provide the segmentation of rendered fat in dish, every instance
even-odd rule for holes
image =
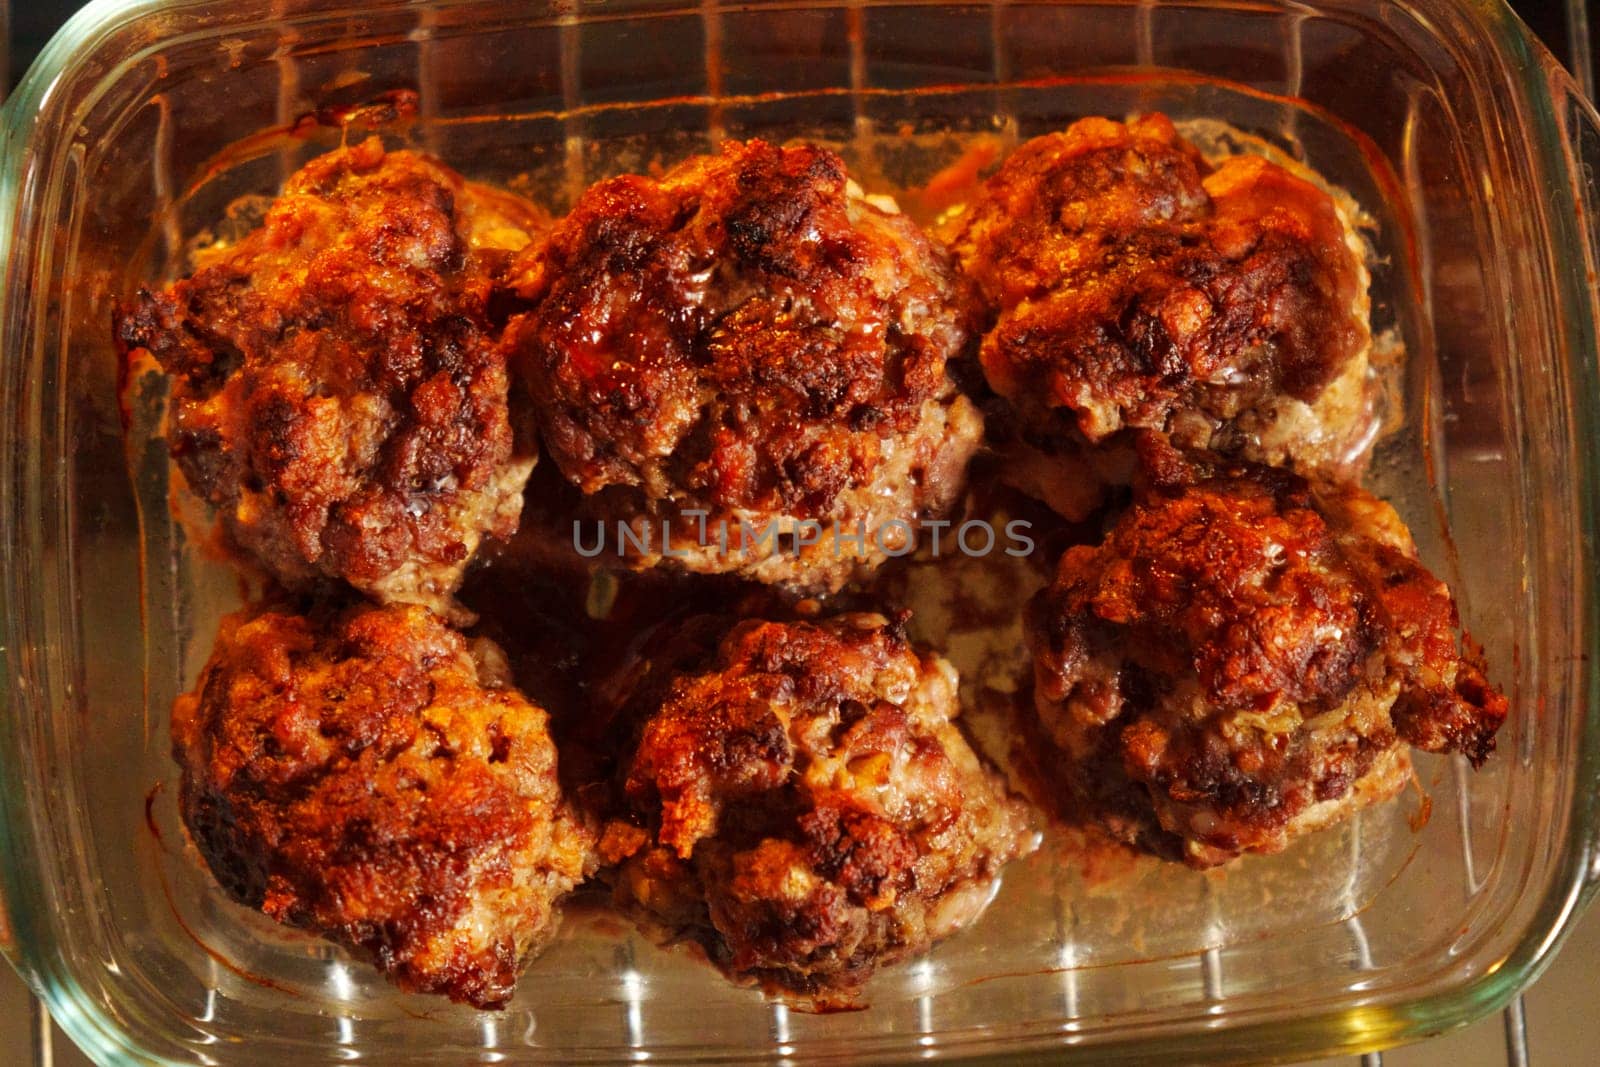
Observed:
[[[520,968],[556,929],[558,901],[594,868],[593,837],[563,799],[545,713],[512,688],[500,649],[484,639],[469,641],[420,605],[317,607],[307,614],[272,607],[229,616],[194,691],[179,699],[174,711],[173,749],[182,773],[180,801],[183,820],[207,865],[230,896],[278,921],[318,934],[368,957],[401,987],[493,1009],[509,1000]]]
[[[419,602],[444,610],[482,536],[514,533],[535,451],[531,435],[514,433],[505,360],[487,315],[493,276],[547,219],[540,210],[508,194],[474,185],[429,156],[385,149],[372,139],[314,159],[289,179],[257,228],[232,244],[207,250],[197,271],[162,291],[142,291],[118,311],[114,331],[124,355],[147,351],[173,379],[167,437],[171,453],[193,492],[217,511],[228,539],[286,587],[302,587],[318,578],[339,578],[379,600]]]
[[[1010,458],[1007,479],[1077,521],[1102,504],[1106,485],[1128,484],[1134,469],[1130,430],[1160,431],[1177,446],[1334,477],[1357,471],[1373,433],[1368,281],[1363,247],[1348,206],[1304,175],[1256,155],[1239,155],[1212,166],[1159,114],[1121,123],[1094,117],[1021,145],[954,222],[953,253],[976,289],[988,319],[980,355],[986,381],[1003,400],[1006,420],[993,436]]]
[[[1152,476],[1098,545],[1072,548],[1061,559],[1055,580],[1030,605],[1025,621],[1034,661],[1034,713],[1055,754],[1044,759],[1046,778],[1066,812],[1153,852],[1205,868],[1248,852],[1277,852],[1300,834],[1326,826],[1398,791],[1410,778],[1409,748],[1465,754],[1475,766],[1487,758],[1508,706],[1486,679],[1480,651],[1462,634],[1450,590],[1418,561],[1412,539],[1391,506],[1353,485],[1308,481],[1284,469],[1198,462],[1143,440],[1141,450]]]
[[[755,141],[726,143],[716,155],[694,157],[657,178],[629,175],[601,182],[584,193],[570,214],[524,253],[516,287],[535,307],[507,331],[534,400],[546,452],[573,484],[604,503],[603,513],[644,530],[648,547],[629,562],[636,566],[667,565],[699,573],[729,572],[806,592],[832,592],[900,549],[920,519],[940,516],[960,494],[968,460],[981,441],[982,419],[947,375],[947,362],[961,355],[969,337],[948,258],[884,198],[862,196],[834,153],[811,145],[783,148]],[[835,526],[855,541],[833,538]]]
[[[959,710],[956,672],[945,660],[910,647],[899,623],[868,612],[811,622],[691,620],[669,636],[676,649],[653,655],[650,669],[627,685],[621,732],[634,738],[618,762],[616,801],[600,845],[620,905],[673,934],[699,940],[715,963],[736,978],[803,995],[849,997],[882,964],[922,951],[975,917],[991,896],[1004,863],[1032,849],[1035,838],[1025,809],[980,761],[953,721]]]

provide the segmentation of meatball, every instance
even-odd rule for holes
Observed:
[[[1043,760],[1066,808],[1129,842],[1203,868],[1249,852],[1277,852],[1293,838],[1397,792],[1411,776],[1407,743],[1432,752],[1463,752],[1476,766],[1488,756],[1508,705],[1486,679],[1480,650],[1461,633],[1451,592],[1418,561],[1411,537],[1391,507],[1355,486],[1312,482],[1280,469],[1236,465],[1147,488],[1098,545],[1075,547],[1062,556],[1055,582],[1032,600],[1025,619],[1034,661],[1036,720],[1055,751]]]
[[[511,995],[520,965],[556,928],[556,902],[593,867],[592,835],[562,798],[545,714],[509,685],[501,651],[487,640],[469,641],[419,605],[314,610],[309,616],[271,609],[229,616],[194,692],[179,698],[173,713],[174,752],[182,770],[182,818],[210,870],[230,896],[282,923],[302,928],[364,953],[405,990],[440,994],[483,1008],[501,1007]]]
[[[981,439],[981,419],[947,375],[947,362],[961,355],[969,337],[948,259],[906,218],[855,188],[836,154],[811,146],[781,148],[753,141],[725,144],[719,154],[690,159],[660,177],[623,176],[591,186],[568,216],[525,253],[517,288],[536,306],[508,330],[534,401],[546,451],[573,485],[604,498],[607,513],[641,534],[628,548],[637,567],[664,563],[697,573],[727,572],[812,592],[831,591],[908,546],[918,519],[943,513],[959,495],[968,460]]]
[[[1076,520],[1100,504],[1103,485],[1126,483],[1133,468],[1126,429],[1161,431],[1177,445],[1311,473],[1342,474],[1358,467],[1373,435],[1368,283],[1363,246],[1346,207],[1313,182],[1257,155],[1230,157],[1213,169],[1162,115],[1121,123],[1095,117],[1026,143],[1007,160],[961,217],[952,248],[990,317],[979,354],[986,380],[1014,413],[1012,480]]]
[[[672,654],[633,690],[637,740],[620,764],[617,810],[601,837],[602,861],[620,864],[613,877],[618,904],[673,932],[695,938],[730,976],[806,996],[850,996],[879,965],[919,951],[974,918],[990,898],[1004,862],[1033,848],[1026,812],[974,753],[952,720],[958,713],[956,672],[944,659],[910,648],[900,623],[862,612],[816,622],[748,621],[712,629],[700,650]]]
[[[161,292],[142,291],[116,314],[115,335],[124,355],[145,349],[173,379],[167,443],[190,488],[218,512],[227,537],[285,586],[296,589],[319,577],[338,578],[381,600],[446,605],[482,535],[507,536],[516,529],[523,487],[535,459],[530,431],[517,438],[508,404],[508,373],[488,311],[493,277],[542,221],[537,209],[507,194],[474,185],[428,156],[384,149],[376,138],[314,159],[290,178],[258,228],[233,244],[205,252],[200,269]]]

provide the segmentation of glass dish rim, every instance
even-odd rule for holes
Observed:
[[[1323,1053],[1332,1046],[1341,1054],[1376,1050],[1463,1026],[1501,1007],[1541,974],[1600,884],[1600,792],[1578,786],[1569,802],[1570,829],[1544,895],[1515,948],[1499,965],[1449,987],[1390,1004],[1340,1006],[1287,1021],[1238,1019],[1205,1037],[1208,1053],[1231,1059],[1268,1046],[1275,1058]],[[24,787],[31,771],[13,750],[18,735],[8,728],[0,734],[0,948],[65,1032],[97,1062],[181,1064],[146,1049],[89,995],[52,949],[53,942],[26,935],[38,923],[27,907],[36,818]],[[1558,308],[1555,340],[1568,355],[1562,371],[1584,401],[1571,406],[1577,522],[1583,535],[1578,561],[1593,562],[1600,539],[1600,323],[1582,272],[1562,250],[1582,248],[1584,203],[1570,182],[1549,182],[1560,202],[1546,208],[1553,241],[1543,252],[1559,268],[1550,273]],[[0,111],[0,258],[8,283],[15,269],[15,212],[42,113],[58,83],[103,39],[148,17],[207,7],[206,0],[92,0],[51,39]],[[1521,110],[1513,117],[1527,125],[1539,174],[1567,175],[1571,164],[1556,101],[1574,100],[1582,120],[1600,129],[1600,117],[1502,0],[1452,0],[1479,23]],[[1161,1028],[1130,1044],[1051,1045],[1047,1054],[1104,1061],[1195,1052],[1196,1027]],[[1585,667],[1586,708],[1575,782],[1600,782],[1600,659],[1591,654]],[[1040,1053],[1045,1030],[968,1037],[987,1046],[974,1053],[941,1041],[950,1062],[1001,1063]],[[40,621],[16,619],[10,606],[0,612],[0,660],[7,672],[0,694],[0,722],[12,723],[16,691],[18,638],[37,636]],[[0,521],[8,550],[16,544],[16,486],[19,470],[10,442],[0,441]],[[1600,630],[1600,600],[1586,596],[1577,617],[1592,647]],[[645,13],[684,5],[625,0],[606,14]],[[0,573],[0,596],[13,585],[9,552]],[[0,340],[10,339],[9,309],[0,305]],[[378,9],[413,7],[405,0],[379,0]],[[1580,568],[1575,580],[1592,589],[1591,568]],[[822,0],[793,6],[838,7],[846,0]],[[948,0],[884,0],[888,3],[937,5]],[[437,0],[440,7],[466,6],[474,0]],[[20,398],[5,396],[7,413]],[[310,8],[289,17],[316,17]]]

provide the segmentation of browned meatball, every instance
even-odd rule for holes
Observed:
[[[961,218],[952,249],[979,292],[993,323],[981,343],[981,362],[989,383],[1017,415],[1014,481],[1076,520],[1099,504],[1103,484],[1125,482],[1133,471],[1124,429],[1160,431],[1178,445],[1311,472],[1342,473],[1359,463],[1372,434],[1368,281],[1361,240],[1345,207],[1312,182],[1258,156],[1231,157],[1213,169],[1163,115],[1151,115],[1127,123],[1091,118],[1024,144],[1005,162]]]
[[[627,175],[596,184],[583,195],[569,216],[525,253],[520,289],[537,307],[509,331],[535,401],[546,450],[573,485],[606,498],[609,514],[649,531],[649,549],[630,548],[637,566],[663,562],[696,572],[729,572],[812,591],[834,590],[902,545],[917,519],[942,513],[956,497],[982,430],[975,408],[957,393],[945,369],[968,341],[946,258],[905,218],[855,190],[838,156],[817,147],[780,148],[753,141],[726,144],[718,154],[690,159],[658,179]],[[867,531],[864,548],[833,536],[834,524],[847,536]],[[671,557],[663,554],[661,522],[671,523]]]
[[[540,223],[538,210],[506,194],[473,185],[428,156],[384,150],[377,139],[316,158],[290,178],[258,228],[232,245],[208,251],[196,272],[161,292],[143,291],[117,314],[116,337],[124,353],[145,348],[173,378],[167,442],[192,491],[216,508],[229,537],[286,586],[298,586],[317,576],[341,578],[378,599],[445,605],[483,534],[506,536],[515,530],[534,445],[516,440],[508,410],[508,374],[487,316],[492,276]]]
[[[702,652],[676,655],[677,668],[639,686],[633,710],[643,718],[635,746],[622,762],[620,809],[602,836],[602,858],[622,865],[613,875],[618,902],[675,932],[696,938],[730,975],[801,994],[850,995],[878,965],[920,951],[976,916],[989,898],[1004,862],[1033,848],[1026,814],[995,774],[984,768],[951,719],[958,714],[956,672],[946,661],[910,648],[899,625],[874,614],[849,614],[818,622],[749,621],[715,630]]]
[[[174,751],[182,770],[181,811],[196,846],[225,891],[249,907],[367,954],[403,989],[447,995],[486,1009],[509,999],[521,964],[555,930],[555,904],[592,866],[592,837],[563,801],[545,713],[509,686],[501,651],[486,639],[470,642],[419,605],[291,614],[278,609],[229,616],[194,692],[179,698],[174,710]]]
[[[1068,806],[1132,843],[1206,867],[1247,852],[1277,852],[1294,837],[1395,793],[1411,775],[1407,743],[1434,752],[1460,751],[1476,764],[1486,759],[1508,706],[1486,680],[1480,651],[1461,632],[1450,591],[1417,560],[1411,537],[1391,507],[1354,486],[1309,482],[1282,470],[1239,466],[1145,491],[1096,547],[1074,547],[1063,556],[1055,582],[1032,601],[1026,618],[1035,667],[1035,708],[1044,731],[1060,753],[1042,759]]]

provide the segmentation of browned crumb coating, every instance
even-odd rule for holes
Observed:
[[[487,317],[492,276],[543,221],[536,207],[472,183],[426,155],[385,151],[376,138],[314,159],[290,178],[258,228],[231,246],[208,251],[199,270],[159,292],[142,291],[116,314],[115,333],[123,353],[146,349],[173,378],[167,442],[191,489],[219,512],[226,534],[281,582],[294,588],[317,576],[341,578],[378,599],[446,605],[482,535],[506,536],[515,531],[523,486],[533,463],[532,443],[514,440],[505,362]]]
[[[231,896],[280,922],[308,930],[366,954],[401,987],[490,1008],[505,1004],[523,961],[554,932],[556,902],[593,867],[592,838],[563,801],[545,713],[509,686],[501,651],[487,640],[469,641],[419,605],[294,614],[272,609],[229,616],[194,692],[179,698],[173,713],[174,752],[182,770],[181,812],[194,842],[221,885]]]
[[[944,660],[910,648],[899,626],[873,614],[851,614],[819,622],[747,621],[736,625],[711,648],[641,689],[633,710],[643,717],[636,746],[622,762],[620,807],[601,839],[603,861],[622,864],[613,876],[618,903],[703,943],[714,961],[732,975],[805,995],[850,995],[883,963],[920,951],[975,916],[988,899],[1004,862],[1032,848],[1026,813],[975,755],[951,719],[958,713],[955,670]]]
[[[1433,752],[1462,751],[1475,765],[1487,758],[1508,705],[1486,680],[1480,651],[1461,632],[1451,592],[1418,561],[1410,535],[1390,506],[1355,486],[1308,482],[1278,469],[1238,467],[1198,473],[1144,492],[1098,545],[1068,550],[1054,583],[1031,602],[1026,620],[1034,658],[1036,714],[1060,756],[1044,759],[1068,804],[1130,842],[1207,867],[1246,852],[1276,852],[1298,833],[1336,821],[1359,806],[1394,794],[1410,777],[1405,742]]]
[[[534,398],[546,450],[568,479],[586,493],[607,495],[619,519],[676,523],[673,565],[699,572],[733,571],[768,582],[827,592],[884,558],[875,545],[834,553],[832,539],[800,554],[753,542],[769,522],[785,533],[808,519],[849,533],[942,513],[955,498],[982,430],[975,408],[957,393],[945,369],[968,341],[947,258],[907,218],[873,204],[852,187],[837,155],[813,146],[783,148],[752,140],[686,161],[657,179],[630,174],[596,184],[580,198],[570,215],[524,253],[520,291],[537,305],[508,331]],[[730,530],[731,548],[710,544],[720,523]],[[702,546],[696,510],[706,512],[706,544]],[[741,547],[737,524],[743,519],[753,532]],[[658,547],[643,563],[662,562]]]
[[[1163,115],[1149,115],[1124,124],[1095,117],[1025,143],[1010,156],[962,217],[952,248],[992,318],[980,352],[985,377],[1021,419],[1016,434],[1030,452],[1053,456],[1061,470],[1048,471],[1035,453],[1021,459],[1020,482],[1077,519],[1100,503],[1095,484],[1124,479],[1130,466],[1087,455],[1090,446],[1114,445],[1122,429],[1161,431],[1179,445],[1307,471],[1343,471],[1371,433],[1367,275],[1352,222],[1326,191],[1273,162],[1245,154],[1211,167]]]

